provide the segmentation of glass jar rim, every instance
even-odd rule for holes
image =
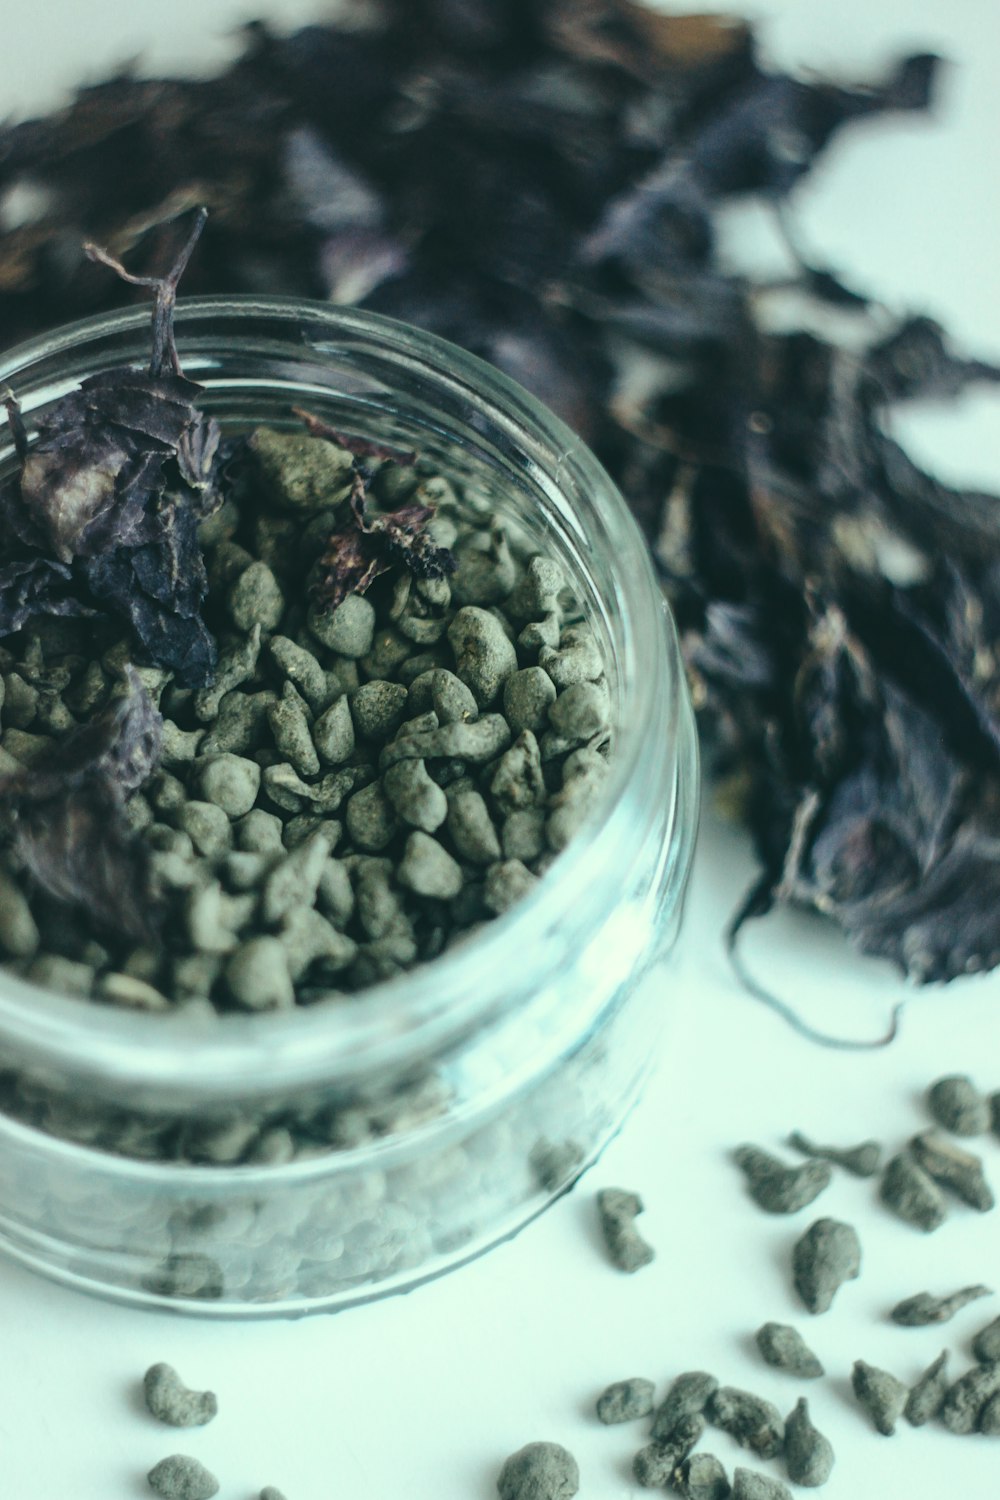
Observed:
[[[200,368],[185,355],[185,336],[204,318],[226,325],[229,339],[260,319],[283,331],[288,359],[337,337],[360,340],[423,372],[437,384],[484,404],[511,443],[525,453],[537,445],[554,459],[560,486],[595,501],[605,545],[614,559],[621,705],[610,772],[594,817],[571,840],[535,891],[469,938],[433,959],[346,1000],[321,1001],[295,1010],[217,1017],[136,1013],[80,1003],[6,974],[0,990],[0,1050],[22,1063],[144,1089],[148,1096],[241,1098],[340,1082],[429,1051],[481,1020],[503,1000],[491,985],[474,992],[467,982],[469,960],[518,994],[510,955],[530,953],[558,961],[551,935],[586,897],[595,875],[628,855],[623,803],[646,750],[664,720],[676,725],[685,688],[671,617],[656,577],[647,546],[617,487],[582,440],[526,390],[474,355],[434,335],[382,315],[299,298],[242,295],[178,299],[175,324],[182,369],[197,382]],[[79,355],[83,347],[138,334],[149,324],[149,310],[138,308],[87,317],[0,354],[0,387],[12,387],[34,367]],[[653,752],[677,760],[675,741],[669,733]],[[103,357],[88,373],[123,361]]]

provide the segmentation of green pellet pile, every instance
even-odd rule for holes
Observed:
[[[587,815],[606,773],[610,715],[602,652],[557,562],[495,524],[492,505],[429,467],[379,460],[370,491],[384,505],[415,504],[435,512],[427,531],[458,563],[451,577],[421,578],[398,568],[328,611],[310,597],[310,577],[348,497],[353,455],[326,438],[260,429],[248,439],[225,505],[201,528],[211,590],[204,613],[221,646],[215,681],[198,691],[179,687],[164,670],[139,667],[143,683],[164,717],[160,766],[128,804],[130,823],[144,844],[164,919],[155,940],[137,942],[91,926],[71,908],[36,889],[7,846],[0,848],[0,952],[7,967],[39,984],[95,1002],[143,1010],[276,1011],[354,993],[435,957],[528,895]],[[130,653],[126,641],[50,620],[7,640],[1,648],[0,769],[30,765],[112,699]]]
[[[795,1486],[818,1489],[830,1480],[836,1463],[832,1443],[814,1422],[807,1397],[800,1395],[787,1414],[755,1392],[724,1384],[712,1373],[694,1368],[677,1375],[658,1402],[653,1380],[635,1375],[614,1381],[595,1400],[595,1418],[608,1428],[648,1419],[648,1438],[631,1456],[631,1476],[641,1488],[664,1490],[691,1500],[792,1500],[788,1484],[774,1474],[737,1466],[730,1477],[721,1459],[702,1447],[713,1428],[760,1462],[779,1466]],[[799,1130],[787,1142],[808,1159],[802,1164],[787,1162],[758,1146],[742,1145],[732,1153],[751,1200],[768,1214],[797,1215],[835,1184],[835,1169],[874,1182],[874,1211],[887,1210],[906,1225],[927,1232],[941,1225],[952,1203],[983,1214],[995,1205],[982,1160],[950,1137],[1000,1136],[1000,1090],[986,1096],[964,1075],[952,1075],[930,1085],[924,1102],[938,1129],[921,1131],[884,1163],[881,1143],[868,1139],[855,1146],[817,1146]],[[949,1373],[947,1349],[910,1382],[859,1357],[848,1371],[831,1369],[794,1326],[773,1320],[761,1324],[754,1337],[756,1350],[765,1365],[813,1385],[822,1402],[824,1376],[847,1381],[868,1428],[884,1437],[936,1420],[952,1434],[1000,1435],[1000,1316],[976,1331],[969,1344],[975,1364],[957,1377]],[[826,1215],[813,1221],[789,1246],[788,1288],[811,1315],[828,1315],[843,1288],[862,1274],[862,1246],[854,1226]],[[538,1500],[577,1492],[576,1464],[557,1443],[534,1442],[506,1462],[498,1486],[503,1500]],[[633,1222],[644,1206],[637,1192],[607,1187],[596,1194],[597,1215],[610,1260],[621,1269],[635,1271],[653,1260],[653,1249],[639,1237]],[[993,1294],[989,1287],[979,1282],[938,1295],[915,1291],[886,1310],[886,1319],[902,1330],[952,1322],[971,1304]],[[552,1475],[573,1486],[559,1490]]]

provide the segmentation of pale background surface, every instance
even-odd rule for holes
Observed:
[[[822,1319],[799,1312],[788,1284],[788,1249],[811,1215],[772,1220],[748,1204],[725,1151],[745,1138],[773,1146],[793,1126],[840,1141],[875,1135],[892,1148],[925,1122],[919,1093],[939,1073],[971,1070],[985,1088],[1000,1088],[1000,977],[913,995],[892,1049],[859,1055],[818,1050],[738,990],[721,955],[719,933],[752,871],[742,837],[708,819],[698,856],[679,963],[654,979],[671,1014],[665,1049],[645,1099],[600,1163],[572,1194],[510,1244],[422,1291],[323,1320],[223,1326],[129,1311],[81,1297],[0,1264],[0,1442],[3,1500],[140,1500],[146,1469],[170,1450],[193,1451],[222,1478],[221,1500],[247,1500],[271,1482],[293,1499],[489,1500],[504,1455],[541,1436],[566,1443],[579,1457],[583,1497],[637,1497],[628,1467],[642,1426],[603,1429],[591,1416],[593,1398],[608,1381],[639,1373],[663,1383],[684,1368],[703,1367],[771,1398],[786,1412],[802,1389],[839,1455],[827,1495],[857,1500],[995,1494],[1000,1454],[996,1441],[902,1427],[892,1441],[873,1434],[853,1403],[846,1379],[858,1356],[912,1380],[946,1344],[963,1369],[970,1334],[1000,1311],[1000,1299],[978,1303],[945,1329],[897,1330],[884,1315],[901,1296],[983,1280],[1000,1288],[1000,1217],[956,1209],[941,1232],[924,1238],[879,1210],[871,1184],[838,1178],[821,1210],[857,1223],[864,1247],[864,1272]],[[892,119],[844,136],[801,197],[801,223],[808,242],[901,308],[930,310],[975,352],[1000,352],[1000,202],[995,165],[1000,126],[1000,8],[991,0],[845,0],[823,7],[798,3],[756,5],[769,52],[779,63],[861,75],[912,46],[939,49],[955,60],[937,117]],[[119,0],[50,0],[6,15],[0,61],[0,113],[52,107],[65,87],[140,52],[156,67],[222,66],[227,28],[252,13],[295,25],[324,11],[306,0],[185,0],[139,6]],[[851,957],[814,922],[782,920],[747,937],[757,971],[819,1024],[874,1035],[902,990],[893,976]],[[913,448],[936,455],[945,475],[1000,487],[1000,405],[995,397],[965,401],[959,416],[924,414],[906,429]],[[210,1428],[186,1436],[159,1427],[136,1405],[135,1382],[149,1363],[165,1358],[220,1395],[221,1414]],[[593,1192],[612,1183],[639,1189],[648,1203],[643,1228],[660,1253],[654,1264],[630,1279],[605,1264],[595,1232]],[[749,1338],[765,1318],[798,1323],[828,1367],[826,1380],[804,1383],[762,1367]],[[1000,1184],[1000,1142],[981,1143],[992,1177]],[[731,1469],[738,1451],[713,1432],[711,1446]]]

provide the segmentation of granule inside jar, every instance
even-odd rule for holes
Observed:
[[[326,611],[312,589],[349,501],[353,455],[327,438],[261,429],[230,446],[225,503],[201,528],[210,586],[204,615],[219,644],[218,669],[209,687],[181,688],[166,671],[139,666],[143,683],[164,716],[160,765],[128,802],[129,822],[143,849],[163,915],[155,941],[138,942],[90,924],[85,915],[34,886],[7,835],[0,853],[0,945],[6,966],[37,983],[96,1002],[152,1011],[210,1005],[219,1012],[280,1010],[358,991],[428,961],[528,895],[588,815],[606,774],[611,737],[609,699],[601,647],[557,561],[496,521],[485,498],[437,469],[382,459],[370,464],[370,494],[388,515],[404,504],[432,509],[427,535],[456,561],[451,575],[424,577],[396,567]],[[106,627],[48,620],[8,639],[0,649],[4,694],[0,748],[6,768],[42,761],[52,745],[105,707],[132,649]]]

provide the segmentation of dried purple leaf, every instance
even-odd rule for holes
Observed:
[[[133,666],[125,667],[124,692],[101,713],[62,740],[29,768],[0,777],[0,801],[11,824],[14,854],[37,884],[57,899],[83,908],[97,929],[123,931],[139,939],[148,938],[156,925],[156,905],[150,886],[146,850],[130,829],[125,816],[126,798],[147,780],[159,759],[162,721]]]
[[[455,560],[448,550],[435,544],[425,530],[435,513],[433,508],[420,505],[407,505],[390,512],[369,514],[366,509],[367,481],[363,470],[356,468],[350,502],[351,521],[345,528],[332,534],[318,563],[313,592],[318,607],[325,611],[334,609],[352,593],[364,594],[378,576],[400,563],[418,578],[441,578],[455,570]]]

